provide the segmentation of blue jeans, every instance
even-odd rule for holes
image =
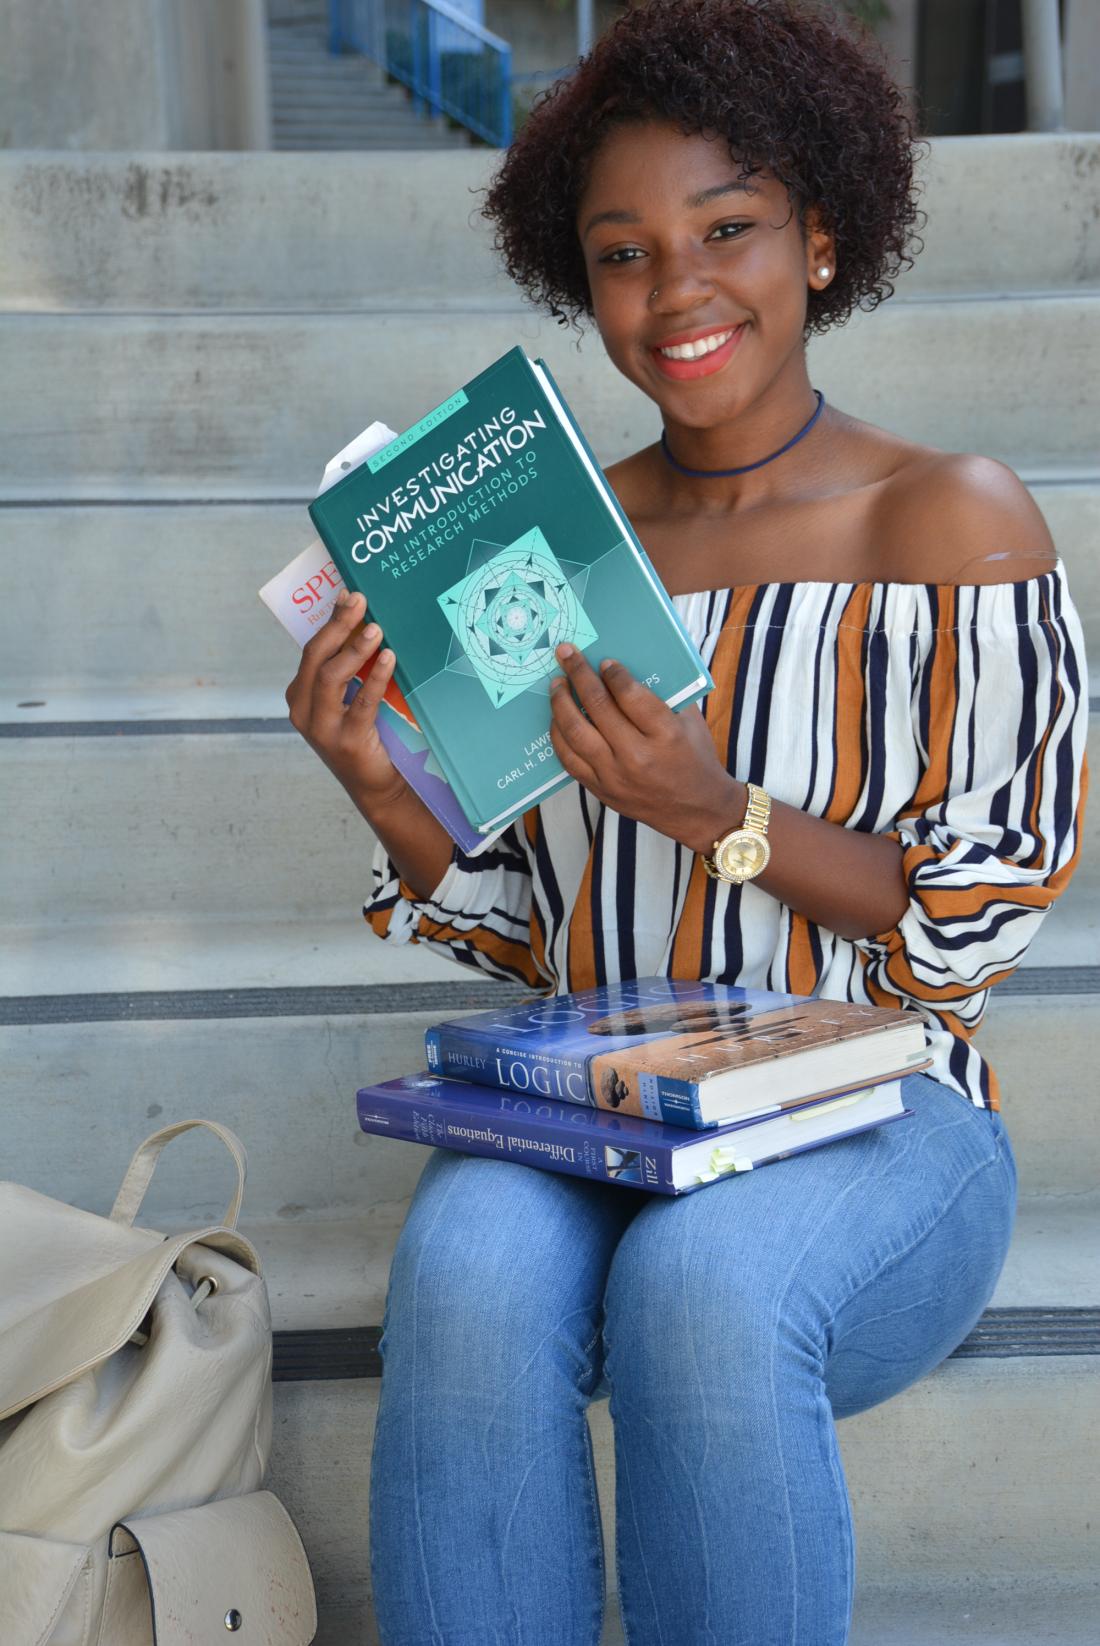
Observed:
[[[923,1074],[903,1086],[913,1117],[675,1199],[436,1149],[427,1161],[394,1255],[382,1340],[384,1370],[372,1459],[370,1529],[375,1608],[383,1646],[598,1646],[606,1577],[586,1404],[609,1389],[615,1442],[617,1571],[624,1630],[630,1646],[840,1646],[849,1632],[855,1562],[851,1514],[833,1421],[884,1401],[936,1367],[971,1331],[992,1293],[1008,1247],[1016,1200],[1015,1165],[1002,1122]]]

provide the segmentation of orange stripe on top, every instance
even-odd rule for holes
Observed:
[[[836,752],[831,796],[824,815],[831,821],[845,822],[852,816],[866,781],[862,733],[866,711],[866,688],[863,655],[873,590],[871,585],[861,584],[854,587],[840,614],[835,643],[835,704],[833,725],[836,736]]]
[[[788,941],[787,958],[788,988],[790,992],[805,995],[813,994],[819,980],[817,967],[810,939],[810,923],[802,916],[792,912],[790,920],[790,933]]]

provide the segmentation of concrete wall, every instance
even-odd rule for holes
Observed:
[[[0,51],[0,147],[24,149],[141,150],[269,148],[270,116],[263,0],[3,0],[3,45]]]
[[[6,0],[0,66],[0,146],[7,148],[102,149],[167,147],[168,128],[164,80],[163,34],[158,0]]]

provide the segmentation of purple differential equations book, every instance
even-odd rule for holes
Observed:
[[[744,1120],[698,1135],[675,1126],[556,1101],[527,1098],[515,1093],[422,1073],[363,1088],[357,1094],[358,1124],[366,1132],[668,1195],[688,1194],[726,1177],[907,1116],[898,1080],[761,1119]]]
[[[431,1072],[698,1130],[751,1116],[771,1113],[917,1071],[928,1063],[923,1020],[913,1013],[861,1004],[802,997],[710,982],[649,977],[505,1006],[437,1024],[426,1035],[426,1057]]]

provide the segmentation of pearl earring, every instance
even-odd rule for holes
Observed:
[[[827,278],[830,276],[831,270],[827,267],[820,267],[817,272],[820,278]]]

